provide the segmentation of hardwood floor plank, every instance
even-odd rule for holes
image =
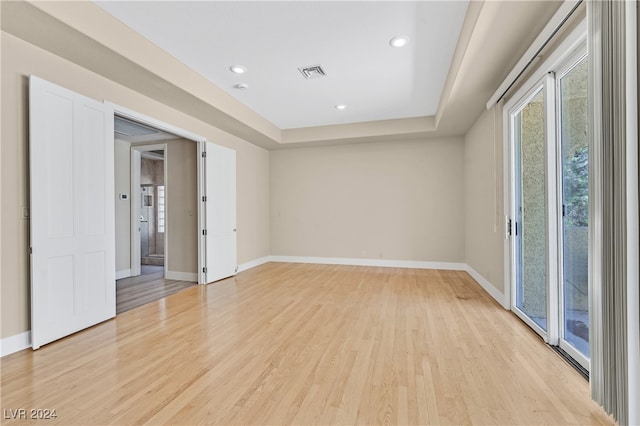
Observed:
[[[512,314],[499,306],[465,272],[323,265],[268,263],[209,286],[192,286],[159,301],[123,313],[111,320],[33,351],[27,350],[2,358],[1,408],[55,408],[59,418],[48,421],[2,419],[5,424],[249,424],[614,424],[589,397],[588,383]],[[145,290],[130,292],[144,296]]]

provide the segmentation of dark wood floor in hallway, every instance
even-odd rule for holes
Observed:
[[[213,284],[192,287],[164,299],[164,303],[151,303],[120,314],[116,318],[34,351],[27,350],[2,358],[2,409],[29,408],[56,409],[57,419],[37,424],[230,424],[253,425],[298,424],[510,424],[613,424],[589,396],[589,384],[510,312],[503,310],[466,272],[326,265],[268,263]],[[37,421],[7,421],[7,425]]]
[[[168,280],[164,278],[164,267],[152,265],[141,265],[142,274],[138,276],[121,279],[116,281],[116,312],[119,314],[151,302],[162,299],[189,287],[196,286],[195,282],[182,281],[176,280]]]

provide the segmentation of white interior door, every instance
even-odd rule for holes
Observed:
[[[113,111],[101,103],[32,76],[30,80],[30,177],[31,223],[31,327],[32,348],[36,349],[43,345],[115,316],[115,245]]]
[[[206,237],[206,282],[213,282],[234,275],[237,269],[236,244],[236,154],[234,150],[219,146],[213,143],[206,142],[205,169],[205,187],[206,201],[205,206],[206,212],[205,217]]]

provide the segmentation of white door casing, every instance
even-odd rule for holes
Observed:
[[[212,282],[235,275],[237,270],[236,211],[236,151],[207,141],[204,160],[205,166],[205,188],[206,200],[205,204],[206,248],[206,283]]]
[[[115,244],[113,110],[102,103],[85,97],[31,75],[30,80],[30,158],[31,258],[31,329],[32,347],[36,349],[43,345],[115,316]]]

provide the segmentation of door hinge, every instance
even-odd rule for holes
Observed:
[[[202,152],[202,156],[204,159],[207,155],[207,152],[205,151]]]
[[[562,206],[562,216],[565,217],[566,215],[566,207],[564,203]]]
[[[202,270],[203,273],[207,273],[207,268],[205,267],[203,267]]]
[[[202,235],[205,236],[207,235],[207,230],[205,229],[202,230]]]
[[[512,236],[512,219],[508,218],[510,219],[507,219],[507,223],[506,236],[508,237]]]
[[[29,249],[29,254],[33,254],[33,250],[31,246]]]
[[[206,202],[207,200],[207,196],[203,196],[202,199],[203,202]]]

